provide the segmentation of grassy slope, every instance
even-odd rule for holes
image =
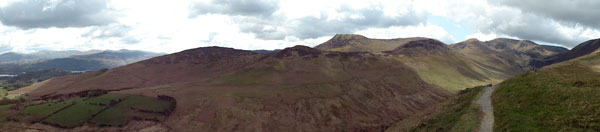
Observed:
[[[597,54],[577,60],[556,64],[542,69],[536,72],[530,72],[504,82],[496,91],[492,97],[494,108],[496,123],[494,127],[495,131],[600,131],[600,100],[597,95],[600,95],[600,74],[594,71],[591,67],[596,67],[600,60]]]
[[[498,75],[497,74],[480,66],[472,61],[454,55],[442,56],[430,55],[432,56],[426,56],[413,58],[405,57],[399,57],[398,59],[403,62],[416,71],[423,80],[427,82],[452,91],[458,91],[466,88],[501,82],[502,78],[494,75]]]
[[[475,102],[476,100],[481,94],[483,87],[477,87],[465,89],[459,92],[458,95],[453,97],[439,106],[433,106],[437,108],[432,108],[417,115],[402,121],[387,129],[386,132],[396,132],[400,131],[415,132],[448,131],[453,132],[464,132],[477,130],[479,123],[479,119],[482,114],[480,108]]]

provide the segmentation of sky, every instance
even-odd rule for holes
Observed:
[[[172,53],[197,47],[216,46],[250,50],[263,49],[271,50],[300,45],[315,46],[326,41],[336,34],[360,34],[367,37],[385,39],[411,37],[427,37],[437,39],[448,44],[456,43],[471,38],[476,38],[485,41],[500,37],[516,39],[531,40],[537,43],[571,48],[582,42],[600,37],[600,1],[596,0],[420,0],[0,0],[0,52],[18,52],[27,53],[44,50],[116,50],[121,49],[140,50],[165,53]]]

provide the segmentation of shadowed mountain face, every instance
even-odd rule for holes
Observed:
[[[600,47],[600,39],[593,39],[595,40],[590,40],[580,44],[569,51],[561,54],[557,54],[553,56],[552,56],[532,62],[532,66],[533,65],[537,67],[541,67],[569,60],[583,56],[587,55],[599,49]]]
[[[153,57],[161,55],[162,54],[139,51],[120,50],[118,51],[105,51],[93,54],[83,55],[76,55],[64,58],[60,58],[43,60],[39,60],[27,62],[11,63],[0,63],[0,74],[18,74],[23,72],[36,71],[55,69],[63,69],[71,71],[90,71],[97,70],[105,68],[111,68],[128,64]]]
[[[216,47],[199,48],[154,58],[109,70],[103,70],[77,75],[56,78],[11,92],[12,93],[26,93],[34,98],[58,96],[90,89],[104,89],[119,93],[140,94],[150,96],[162,94],[174,97],[177,101],[177,108],[164,123],[177,131],[344,131],[381,131],[390,125],[450,96],[450,92],[422,81],[416,72],[393,57],[369,53],[352,53],[323,51],[303,46],[296,46],[273,53],[264,53]]]

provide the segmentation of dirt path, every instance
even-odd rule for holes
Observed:
[[[493,107],[491,103],[491,95],[494,90],[497,86],[491,86],[485,88],[483,93],[479,99],[478,98],[477,103],[481,106],[483,114],[483,118],[481,118],[481,124],[479,130],[479,132],[492,132],[493,130],[494,118],[493,111]]]

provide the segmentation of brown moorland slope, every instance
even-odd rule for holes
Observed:
[[[177,101],[177,107],[164,124],[178,131],[381,131],[390,125],[449,97],[451,93],[438,87],[422,81],[416,72],[391,56],[369,53],[352,53],[323,51],[303,46],[297,46],[274,53],[264,54],[227,48],[211,47],[192,49],[169,55],[162,56],[110,70],[104,70],[77,75],[56,78],[28,87],[10,92],[14,94],[27,94],[33,98],[56,96],[91,89],[103,89],[118,93],[138,94],[150,96],[163,95],[174,97]]]

